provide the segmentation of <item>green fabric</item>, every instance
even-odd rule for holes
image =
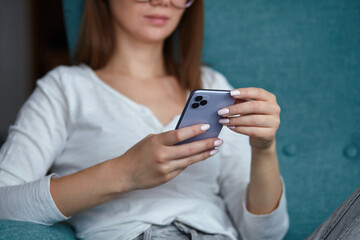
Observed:
[[[4,220],[0,220],[0,240],[24,240],[22,239],[31,240],[75,240],[74,232],[71,227],[66,224],[58,223],[51,227],[41,225],[32,223],[16,221]]]
[[[276,94],[282,110],[281,117],[281,124],[277,137],[278,149],[281,172],[285,179],[290,217],[290,230],[286,239],[303,239],[313,231],[321,223],[359,186],[360,180],[360,0],[317,0],[288,1],[280,0],[224,1],[206,0],[206,26],[205,43],[203,59],[225,75],[237,87],[262,87]]]
[[[79,30],[81,23],[82,14],[84,1],[82,0],[63,0],[63,8],[65,24],[67,33],[67,37],[70,54],[73,55],[75,51],[77,39],[79,32]]]
[[[203,60],[224,74],[235,87],[262,87],[276,94],[282,110],[281,117],[281,126],[278,132],[277,142],[281,171],[286,183],[291,226],[286,239],[303,239],[313,231],[359,186],[360,178],[360,0],[304,0],[300,1],[260,0],[245,1],[231,0],[223,1],[205,0],[205,38]],[[70,50],[74,50],[81,17],[82,0],[63,0]]]

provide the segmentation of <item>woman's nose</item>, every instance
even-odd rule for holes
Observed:
[[[168,6],[171,4],[171,0],[151,0],[150,3],[154,6],[162,5],[167,7]]]

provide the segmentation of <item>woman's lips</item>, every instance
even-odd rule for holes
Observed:
[[[149,16],[145,16],[150,22],[156,25],[162,25],[166,23],[168,21],[169,17],[161,15],[147,15]]]

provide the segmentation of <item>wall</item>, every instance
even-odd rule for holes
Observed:
[[[2,0],[0,3],[0,137],[2,140],[6,136],[10,124],[14,122],[19,109],[28,96],[30,91],[32,73],[31,72],[31,40],[30,29],[31,25],[29,20],[30,18],[30,1],[24,0]]]

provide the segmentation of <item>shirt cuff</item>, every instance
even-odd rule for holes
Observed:
[[[51,195],[50,188],[50,180],[53,178],[57,178],[61,176],[57,175],[59,174],[53,173],[46,177],[46,184],[47,184],[46,188],[47,190],[45,194],[46,194],[47,204],[46,208],[50,210],[50,213],[49,220],[54,223],[56,222],[65,221],[71,218],[72,217],[67,217],[61,213],[59,209],[57,207]]]
[[[55,223],[69,219],[70,218],[64,216],[57,208],[51,196],[50,189],[50,179],[57,176],[56,174],[52,174],[36,181],[17,185],[0,187],[0,219],[7,219],[11,220],[32,222],[49,226]]]
[[[247,197],[245,195],[245,201],[243,201],[242,206],[244,215],[243,218],[243,226],[240,226],[240,231],[242,234],[244,239],[281,239],[285,236],[287,231],[289,227],[289,218],[287,210],[287,206],[285,190],[285,185],[283,180],[281,177],[282,185],[282,193],[279,204],[275,210],[268,214],[256,215],[249,212],[246,206],[246,201]]]

